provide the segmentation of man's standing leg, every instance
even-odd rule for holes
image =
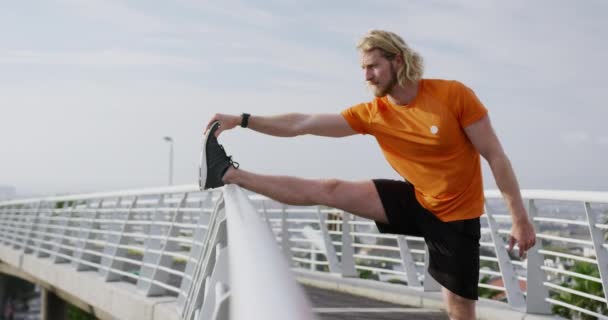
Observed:
[[[467,299],[453,293],[447,289],[442,287],[442,294],[444,303],[445,303],[448,314],[451,320],[472,320],[476,319],[475,308],[475,300]]]

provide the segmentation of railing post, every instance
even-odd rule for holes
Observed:
[[[546,275],[541,268],[544,264],[543,257],[539,252],[539,250],[542,246],[542,240],[537,238],[537,241],[534,247],[530,248],[527,252],[527,284],[526,307],[526,311],[529,313],[544,314],[551,314],[551,306],[546,300],[549,296],[548,290],[543,283],[546,279]],[[532,198],[528,202],[528,210],[529,216],[536,230],[541,230],[534,219],[537,215],[537,208]]]
[[[104,255],[107,256],[106,261],[102,264],[108,269],[101,270],[101,274],[105,277],[105,281],[109,282],[112,281],[118,281],[123,276],[112,271],[114,269],[123,270],[124,262],[115,258],[122,258],[126,256],[128,250],[118,247],[127,243],[127,237],[125,237],[124,233],[130,232],[132,228],[128,223],[133,220],[133,210],[137,204],[138,198],[136,195],[128,207],[126,216],[123,221],[119,229],[118,228],[119,234],[116,236],[110,236],[108,243],[104,249]]]
[[[23,251],[25,254],[30,253],[34,251],[33,247],[35,243],[36,242],[31,239],[35,236],[35,229],[38,228],[38,224],[39,216],[41,210],[44,202],[43,201],[39,201],[37,205],[27,232],[26,238],[24,242]]]
[[[174,224],[183,222],[183,212],[179,210],[186,205],[188,197],[188,193],[185,193],[176,209],[165,238],[164,244],[160,250],[160,254],[158,254],[152,259],[149,262],[154,265],[149,281],[150,286],[147,289],[146,296],[150,296],[163,294],[166,290],[161,287],[153,283],[156,281],[163,283],[167,283],[169,279],[170,274],[158,268],[161,267],[170,268],[173,262],[173,257],[164,255],[165,251],[176,251],[178,245],[173,241],[169,240],[170,237],[175,237],[179,235],[179,230]]]
[[[216,319],[212,317],[217,311],[218,305],[221,301],[221,296],[225,294],[227,290],[226,286],[229,280],[229,253],[225,243],[218,243],[215,247],[215,258],[213,270],[207,281],[205,282],[206,290],[204,299],[200,302],[200,319]],[[223,232],[227,232],[224,226],[221,230]],[[219,288],[224,290],[217,290]],[[219,318],[224,319],[229,320],[226,318]],[[216,290],[211,290],[212,288]]]
[[[208,237],[211,230],[211,224],[215,218],[219,211],[223,209],[223,199],[221,195],[214,206],[213,201],[213,192],[205,192],[204,194],[206,198],[202,202],[201,207],[201,217],[206,206],[214,208],[207,226],[204,225],[202,221],[202,217],[199,218],[197,225],[193,233],[193,242],[186,265],[180,288],[180,293],[177,299],[177,304],[182,316],[188,311],[189,302],[188,299],[191,299],[193,295],[193,289],[198,284],[195,284],[197,271],[201,268],[204,251],[206,245],[205,241]]]
[[[7,223],[7,218],[10,205],[5,205],[0,208],[0,244],[4,244],[7,237],[8,228]]]
[[[316,247],[315,243],[309,241],[308,246],[310,257],[310,261],[309,270],[312,271],[316,271],[317,269],[318,262],[317,258]],[[320,248],[323,249],[325,248]]]
[[[342,244],[341,251],[342,277],[359,277],[355,267],[354,257],[354,253],[353,240],[351,233],[351,223],[350,225],[351,214],[347,212],[343,211],[342,214]]]
[[[287,217],[288,213],[286,211],[286,207],[283,203],[282,207],[281,218],[281,248],[285,255],[287,259],[289,265],[292,266],[293,264],[293,259],[292,255],[290,239],[289,240],[288,222]]]
[[[325,248],[326,257],[329,264],[329,269],[330,273],[339,274],[342,272],[337,258],[336,252],[327,228],[326,219],[325,214],[321,212],[320,206],[317,206],[317,216],[319,220],[320,230]]]
[[[15,222],[18,216],[20,211],[23,211],[24,204],[19,204],[21,205],[16,205],[8,216],[8,221],[7,226],[8,224],[7,240],[5,243],[10,246],[17,246],[16,237],[17,235],[16,230],[16,226]]]
[[[216,320],[227,320],[231,319],[230,316],[230,299],[231,293],[228,287],[221,283],[218,283],[215,288],[215,295],[216,303],[213,315],[212,314],[211,319]],[[196,320],[204,320],[207,318],[201,317]]]
[[[598,223],[598,217],[596,213],[592,209],[589,202],[585,202],[584,204],[590,232],[593,243],[594,248],[596,255],[597,262],[603,289],[604,297],[608,297],[608,253],[603,245],[604,243],[603,231],[596,227],[596,223]]]
[[[17,250],[24,247],[27,234],[25,230],[26,223],[27,217],[30,213],[34,206],[30,203],[26,204],[23,204],[19,213],[15,217],[13,222],[14,230],[14,237],[13,248]]]
[[[10,226],[9,227],[11,211],[12,209],[15,205],[8,205],[3,208],[1,225],[0,228],[2,228],[2,242],[5,246],[10,244],[9,240]]]
[[[48,290],[44,287],[40,287],[40,312],[39,316],[40,316],[39,320],[49,320],[49,294]]]
[[[222,214],[217,214],[212,226],[208,231],[205,243],[207,244],[202,253],[200,260],[194,273],[192,286],[188,295],[188,300],[185,308],[182,317],[186,319],[190,319],[193,312],[200,310],[201,315],[204,315],[209,307],[213,308],[213,304],[207,308],[205,305],[208,301],[217,302],[213,294],[212,287],[221,284],[229,284],[229,256],[227,246],[228,237],[226,217],[224,215],[225,211],[223,201],[221,205]]]
[[[62,256],[69,253],[69,250],[63,247],[69,242],[65,237],[70,231],[66,229],[73,225],[72,219],[74,215],[75,210],[78,204],[78,201],[74,201],[69,204],[71,205],[66,215],[57,225],[61,228],[57,231],[57,236],[52,250],[53,252],[54,263],[63,263],[71,261],[70,260]],[[66,208],[64,205],[64,209]]]
[[[164,215],[163,208],[165,204],[165,195],[161,194],[158,198],[156,208],[153,213],[153,218],[149,219],[151,224],[147,229],[147,236],[144,240],[144,251],[142,259],[143,264],[141,268],[140,275],[136,285],[138,289],[143,291],[148,296],[154,294],[150,289],[152,286],[152,278],[155,268],[152,264],[158,263],[160,255],[157,251],[161,250],[162,246],[160,237],[163,235],[163,226],[159,226],[156,222],[164,221]]]
[[[106,233],[103,246],[101,259],[100,260],[100,268],[97,270],[99,274],[105,278],[109,274],[109,270],[112,258],[112,256],[117,248],[116,247],[119,236],[107,233]],[[124,198],[120,197],[115,200],[114,205],[114,210],[111,215],[112,219],[118,218]],[[106,232],[118,232],[120,231],[120,227],[111,221],[110,223],[106,223]],[[99,214],[100,220],[108,220],[109,214],[104,212],[100,207],[100,211],[106,213],[103,215]],[[110,210],[110,207],[106,208]],[[102,227],[100,223],[100,229]]]
[[[210,288],[212,283],[221,278],[221,282],[226,282],[228,268],[226,266],[224,270],[216,270],[215,267],[218,262],[222,248],[227,247],[227,225],[225,215],[225,204],[223,194],[218,200],[209,222],[207,230],[202,241],[203,244],[200,249],[196,261],[192,263],[191,274],[192,274],[190,282],[182,283],[183,300],[178,299],[178,305],[181,310],[182,319],[191,319],[196,310],[209,298]]]
[[[415,263],[410,250],[406,237],[402,235],[397,235],[397,240],[401,258],[407,276],[408,282],[408,286],[412,286],[419,287],[421,286],[420,280],[418,278],[418,273],[416,269]]]
[[[510,306],[517,309],[525,310],[525,303],[524,296],[519,285],[519,280],[515,271],[514,267],[505,247],[505,243],[499,234],[498,230],[498,226],[491,212],[486,207],[486,215],[498,262],[504,286],[506,290],[507,299]]]
[[[90,252],[95,250],[95,246],[92,241],[96,235],[92,230],[100,230],[99,218],[103,209],[104,199],[99,199],[96,210],[90,219],[92,221],[81,221],[80,225],[79,240],[77,243],[73,263],[78,271],[92,270],[96,268],[89,265],[88,262],[92,262],[96,255]],[[121,203],[121,197],[116,202]]]
[[[49,257],[52,246],[51,241],[53,237],[48,234],[52,233],[54,229],[52,226],[54,221],[53,216],[55,209],[58,205],[58,202],[54,201],[55,202],[49,202],[49,206],[45,210],[41,210],[39,214],[39,226],[40,234],[35,252],[37,257]]]
[[[3,205],[0,209],[0,243],[4,244],[3,243],[6,238],[7,227],[6,220],[8,208],[11,207],[8,205]]]

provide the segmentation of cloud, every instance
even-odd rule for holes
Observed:
[[[561,138],[562,142],[571,147],[577,147],[592,146],[590,147],[599,146],[608,146],[608,136],[596,136],[586,131],[573,131],[562,134]]]
[[[25,50],[6,50],[0,51],[0,64],[12,64],[58,65],[99,66],[121,66],[125,67],[136,66],[173,66],[202,65],[201,59],[194,59],[173,55],[166,55],[135,51],[123,49],[107,49],[109,50],[86,51],[56,52]]]
[[[252,5],[251,2],[232,0],[219,2],[213,1],[187,0],[179,0],[178,3],[186,8],[195,10],[206,15],[220,17],[223,19],[227,19],[231,22],[236,22],[256,27],[267,27],[276,26],[279,22],[283,20],[280,16],[268,10],[262,8],[258,5]]]
[[[578,146],[582,144],[589,144],[591,141],[591,137],[589,133],[588,132],[580,131],[574,131],[572,132],[568,132],[564,133],[561,137],[563,142],[570,146]]]
[[[134,2],[115,0],[55,0],[78,15],[86,18],[103,22],[115,28],[117,26],[126,31],[149,34],[160,33],[170,33],[176,35],[187,33],[204,33],[221,31],[221,27],[228,24],[245,25],[256,27],[270,27],[277,26],[282,19],[271,12],[243,1],[224,1],[220,2],[210,1],[177,0],[172,3],[177,5],[168,5],[162,2],[158,3],[149,2],[144,6],[138,5]],[[181,14],[171,14],[176,9]]]
[[[604,136],[597,139],[597,144],[601,146],[608,147],[608,136]]]
[[[162,19],[129,6],[125,1],[111,0],[89,0],[85,1],[79,0],[54,0],[58,3],[74,13],[90,20],[106,22],[127,31],[150,32],[160,32],[173,30],[173,27]]]

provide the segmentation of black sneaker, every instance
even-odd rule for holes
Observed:
[[[201,153],[199,172],[199,188],[203,190],[220,187],[224,185],[222,178],[230,166],[236,168],[240,167],[238,163],[232,161],[232,157],[227,155],[222,145],[218,143],[215,133],[220,125],[216,120],[212,125],[205,136],[203,142],[203,147]]]

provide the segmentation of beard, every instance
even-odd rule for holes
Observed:
[[[374,90],[373,91],[375,96],[378,97],[383,97],[385,96],[392,91],[394,87],[398,84],[397,75],[397,74],[392,65],[390,66],[391,76],[391,77],[389,81],[386,85],[382,86],[374,86]]]

